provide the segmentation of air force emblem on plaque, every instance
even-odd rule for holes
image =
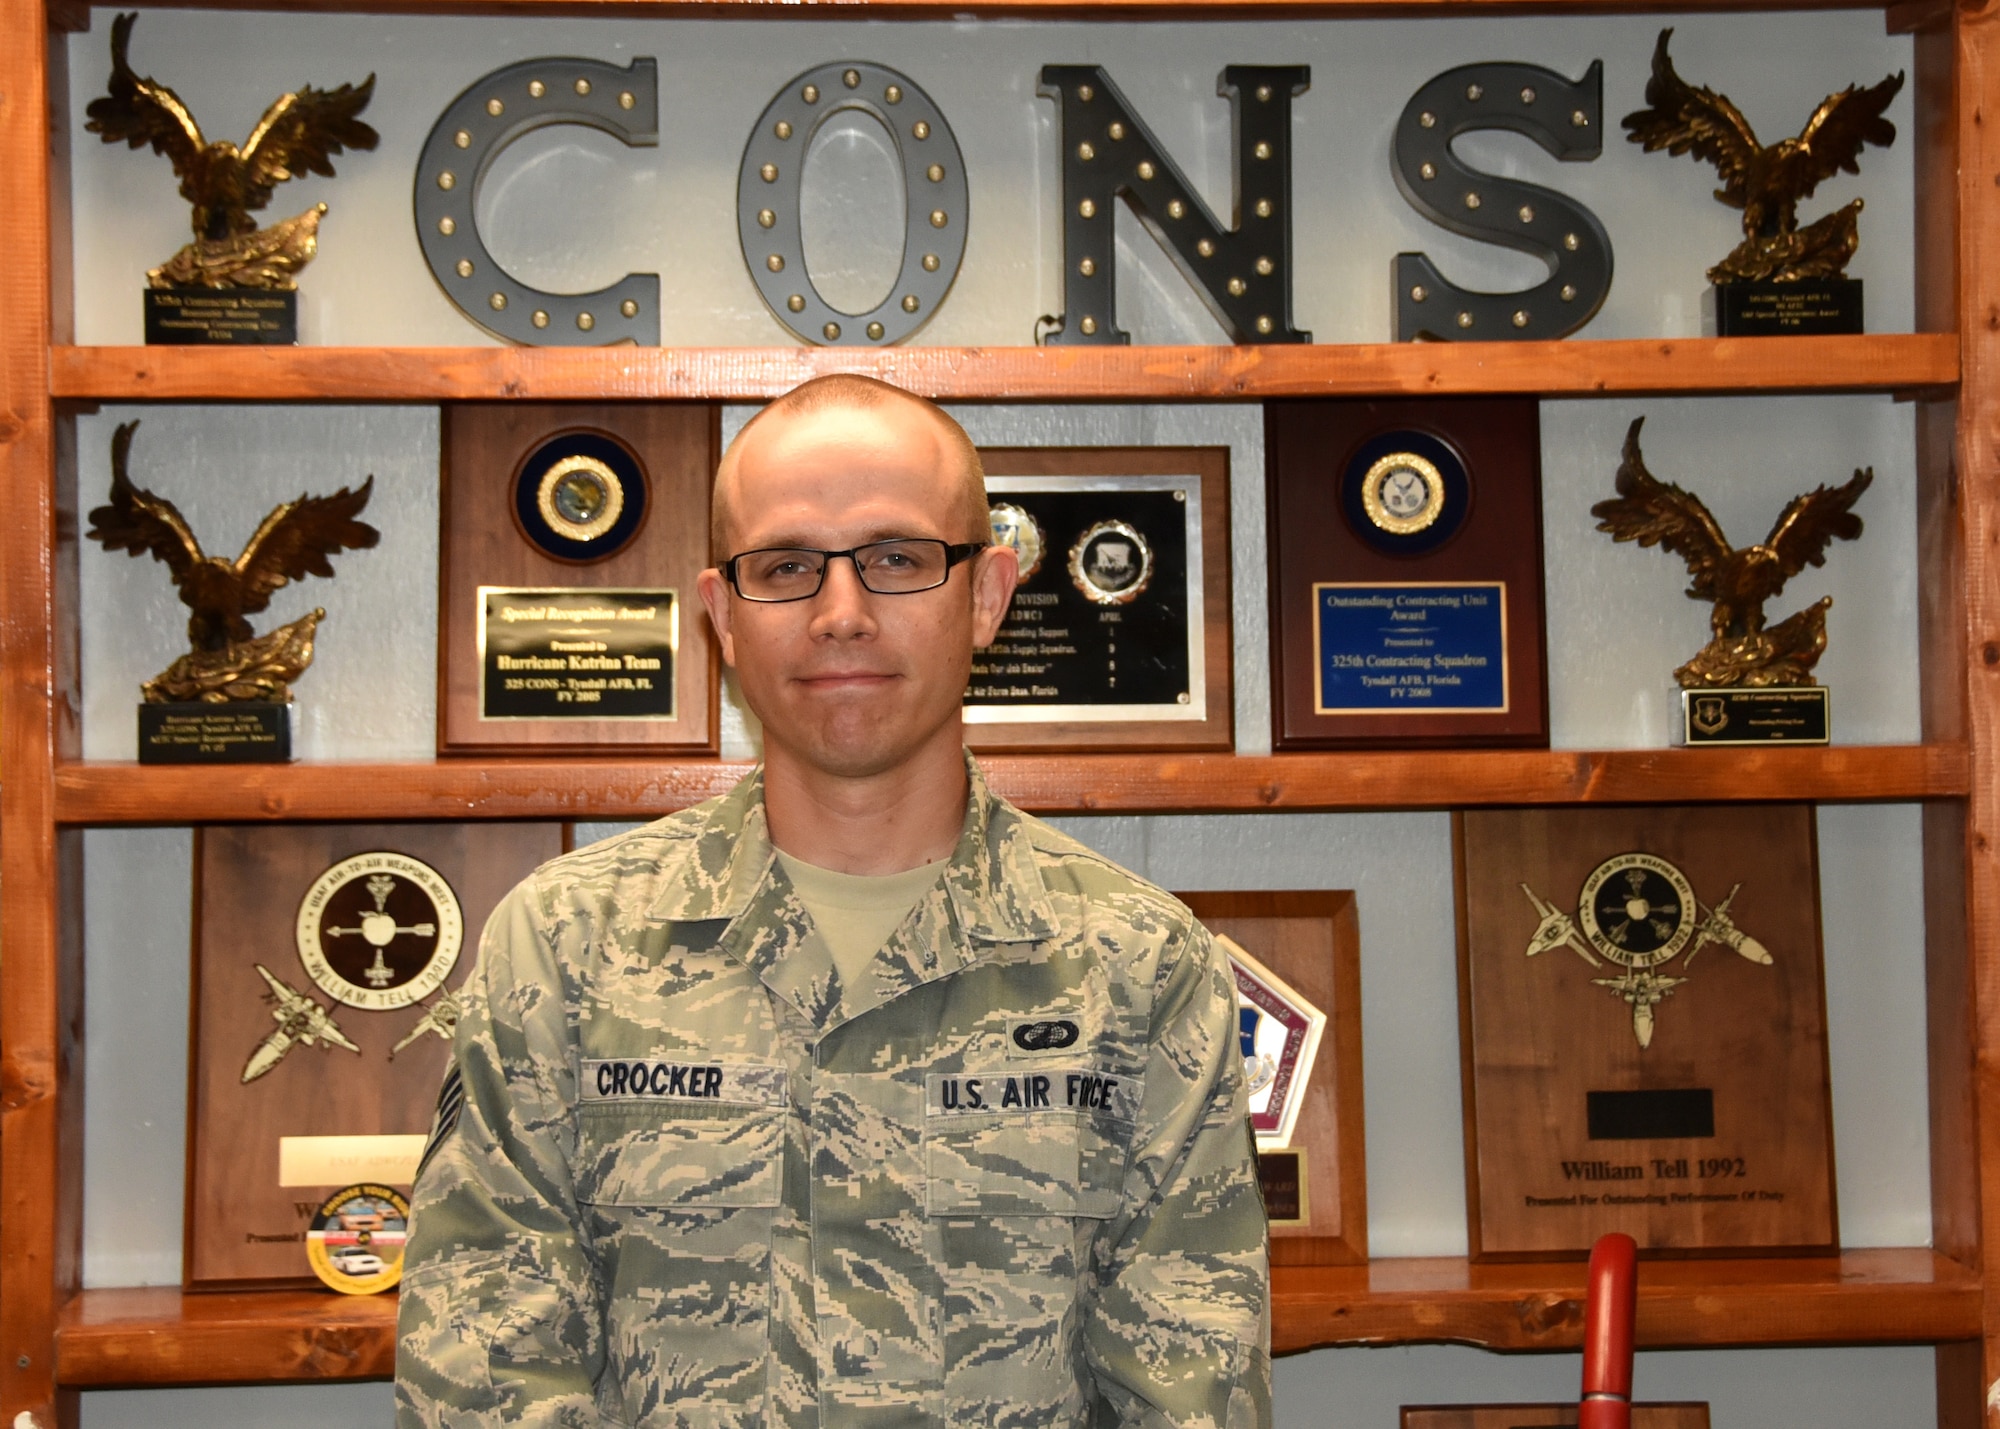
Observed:
[[[1259,1149],[1278,1149],[1290,1145],[1305,1098],[1312,1068],[1327,1019],[1324,1014],[1232,940],[1219,935],[1217,941],[1229,957],[1238,990],[1240,1050],[1244,1060],[1252,1125]]]
[[[1596,969],[1609,962],[1621,970],[1617,976],[1591,979],[1631,1006],[1634,1035],[1641,1049],[1650,1045],[1654,1029],[1654,1008],[1686,981],[1693,958],[1709,943],[1732,948],[1748,961],[1768,966],[1774,960],[1765,946],[1736,927],[1729,910],[1742,885],[1738,883],[1713,907],[1703,906],[1683,872],[1672,863],[1649,853],[1621,853],[1598,864],[1579,890],[1576,918],[1542,899],[1524,882],[1521,888],[1541,918],[1525,952],[1530,956],[1566,945]],[[1657,971],[1684,953],[1679,977]]]

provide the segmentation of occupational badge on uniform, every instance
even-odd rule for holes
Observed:
[[[313,1271],[326,1286],[344,1294],[374,1294],[394,1288],[401,1279],[409,1218],[408,1202],[393,1186],[359,1182],[336,1191],[320,1205],[306,1234],[306,1257]]]
[[[1233,940],[1225,936],[1217,939],[1230,959],[1238,993],[1238,1026],[1240,1049],[1244,1062],[1252,1125],[1260,1149],[1278,1149],[1290,1146],[1327,1019],[1321,1011]]]

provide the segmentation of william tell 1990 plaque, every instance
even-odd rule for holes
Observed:
[[[1200,749],[1230,747],[1230,674],[1227,551],[1227,450],[1219,448],[1044,448],[984,450],[992,539],[1017,551],[1020,577],[1008,615],[992,646],[976,653],[965,702],[968,742],[976,749],[1099,747]]]

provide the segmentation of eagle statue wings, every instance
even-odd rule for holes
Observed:
[[[1859,198],[1801,230],[1797,225],[1796,204],[1837,173],[1858,174],[1858,155],[1867,144],[1888,147],[1896,138],[1895,126],[1882,116],[1905,82],[1900,72],[1866,89],[1851,85],[1821,102],[1800,134],[1765,147],[1734,103],[1708,88],[1689,84],[1677,74],[1667,51],[1672,28],[1665,28],[1658,37],[1645,98],[1648,107],[1623,117],[1628,137],[1649,152],[1665,149],[1672,155],[1690,154],[1715,166],[1722,184],[1714,197],[1743,213],[1743,241],[1707,274],[1711,282],[1791,281],[1839,276],[1858,244],[1857,220],[1864,203]]]
[[[191,651],[142,688],[147,702],[262,700],[289,701],[291,684],[311,662],[320,609],[258,638],[246,617],[266,610],[275,591],[309,575],[333,577],[329,557],[343,550],[373,548],[380,539],[377,529],[356,519],[372,495],[372,476],[359,488],[324,497],[300,496],[269,513],[234,562],[206,554],[173,502],[134,485],[128,475],[128,455],[138,421],[120,425],[113,436],[111,500],[89,514],[89,536],[111,550],[151,556],[167,565],[184,603],[192,609],[188,629]]]
[[[185,104],[170,88],[133,72],[126,55],[137,13],[116,16],[111,43],[113,66],[106,93],[87,105],[88,127],[107,143],[125,142],[135,150],[147,144],[170,159],[180,180],[180,194],[192,204],[193,241],[148,277],[153,287],[192,286],[292,289],[296,272],[315,255],[318,223],[327,208],[322,204],[264,230],[251,215],[267,206],[277,184],[308,173],[333,177],[332,157],[346,149],[373,150],[380,136],[357,117],[372,98],[374,78],[324,91],[306,85],[273,101],[241,148],[229,141],[208,141]]]
[[[1740,550],[1731,546],[1712,514],[1696,495],[1649,473],[1638,444],[1643,417],[1630,424],[1616,478],[1617,497],[1592,506],[1599,528],[1620,542],[1635,541],[1642,547],[1658,546],[1683,558],[1692,574],[1688,597],[1712,602],[1710,643],[1674,675],[1683,688],[1814,684],[1810,672],[1826,645],[1825,615],[1832,602],[1828,596],[1767,629],[1763,605],[1809,565],[1822,566],[1831,541],[1858,539],[1864,524],[1851,508],[1873,481],[1872,469],[1860,469],[1841,487],[1821,486],[1788,502],[1764,542]]]

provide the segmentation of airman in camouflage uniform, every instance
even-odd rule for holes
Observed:
[[[400,1310],[398,1425],[886,1429],[955,1424],[1265,1429],[1270,1423],[1266,1228],[1252,1161],[1231,974],[1216,945],[1183,905],[992,794],[965,757],[961,826],[939,879],[850,986],[775,854],[779,765],[773,760],[722,798],[547,864],[506,898],[488,923],[416,1193]]]

